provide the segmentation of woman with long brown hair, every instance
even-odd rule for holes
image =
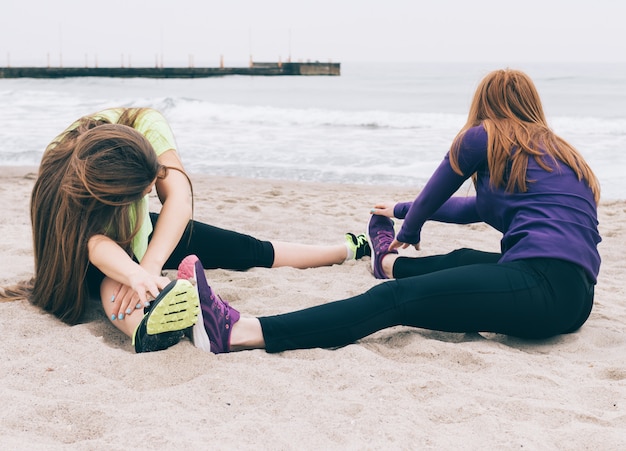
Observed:
[[[301,268],[336,264],[368,254],[370,249],[364,236],[346,234],[345,243],[323,246],[263,241],[250,236],[192,221],[193,203],[191,182],[178,155],[173,134],[165,118],[156,110],[145,108],[116,108],[102,111],[79,119],[53,141],[44,152],[31,198],[31,211],[35,264],[35,274],[32,280],[2,291],[4,300],[27,297],[33,303],[71,325],[81,321],[89,295],[100,295],[105,312],[115,326],[132,338],[138,353],[166,348],[179,340],[184,330],[195,323],[198,312],[197,291],[186,281],[171,281],[162,275],[163,269],[175,269],[185,256],[191,253],[201,255],[207,268],[244,270],[257,266],[265,267],[290,266]],[[149,212],[148,195],[155,188],[162,205],[159,214]],[[145,315],[132,313],[145,310]]]
[[[426,185],[413,202],[374,206],[368,227],[374,276],[382,279],[395,278],[354,297],[287,314],[258,318],[243,317],[213,292],[206,282],[200,261],[192,255],[181,265],[180,278],[195,277],[198,281],[201,305],[200,318],[193,329],[194,344],[215,353],[254,348],[265,348],[269,353],[301,348],[343,346],[386,327],[403,325],[450,332],[492,332],[527,338],[544,338],[577,331],[588,318],[593,305],[594,290],[600,266],[597,208],[600,192],[598,180],[577,150],[548,128],[538,93],[531,79],[523,71],[497,70],[487,75],[477,88],[466,123],[454,140],[450,150]],[[501,252],[495,253],[469,249],[459,249],[448,254],[414,258],[399,256],[398,249],[413,246],[419,249],[422,227],[427,220],[462,224],[485,222],[502,233]],[[466,179],[474,179],[475,196],[453,196]],[[405,219],[397,237],[391,217]]]

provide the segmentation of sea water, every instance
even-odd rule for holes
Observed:
[[[345,63],[340,77],[266,77],[234,76],[198,79],[138,79],[88,78],[46,79],[0,79],[0,165],[37,165],[48,142],[78,117],[105,108],[119,106],[145,106],[160,109],[169,121],[176,136],[179,151],[188,170],[195,173],[311,181],[414,186],[417,190],[425,183],[448,149],[453,138],[465,122],[473,93],[480,79],[491,70],[506,66],[485,63],[403,64]],[[550,126],[560,135],[578,148],[601,180],[603,199],[625,198],[626,189],[626,64],[526,64],[514,66],[525,71],[533,78],[541,95]]]

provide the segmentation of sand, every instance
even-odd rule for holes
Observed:
[[[0,303],[1,356],[0,361],[0,449],[58,450],[207,449],[573,449],[615,450],[626,448],[626,305],[625,301],[626,201],[602,202],[599,211],[603,262],[592,316],[579,332],[542,341],[528,341],[492,334],[454,334],[399,327],[382,331],[338,350],[313,349],[270,355],[261,350],[215,355],[198,350],[187,340],[163,352],[135,354],[128,339],[111,326],[95,302],[85,323],[70,327],[23,301]],[[382,200],[411,200],[416,193],[412,189],[193,176],[196,198],[196,219],[268,239],[330,244],[340,242],[345,231],[364,232],[371,203]],[[273,314],[351,296],[381,282],[372,278],[369,259],[316,269],[254,269],[246,272],[206,271],[211,284],[240,311],[253,315]],[[0,168],[0,285],[30,278],[33,266],[28,204],[36,168]],[[464,246],[497,251],[499,234],[484,225],[466,226],[427,224],[422,236],[422,255],[445,252]]]

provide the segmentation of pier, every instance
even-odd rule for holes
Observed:
[[[56,78],[79,77],[148,78],[202,78],[235,75],[262,76],[340,76],[340,63],[304,62],[283,62],[273,63],[253,62],[247,67],[217,67],[213,68],[203,67],[69,67],[0,67],[0,78]]]

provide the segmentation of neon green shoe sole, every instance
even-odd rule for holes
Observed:
[[[175,344],[182,338],[184,330],[194,325],[197,321],[200,308],[198,293],[195,287],[187,280],[179,280],[173,281],[166,286],[152,303],[149,311],[144,316],[133,336],[133,343],[136,353],[157,351],[167,348]]]

